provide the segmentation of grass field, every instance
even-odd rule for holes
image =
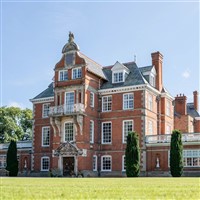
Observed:
[[[0,187],[0,200],[6,200],[17,199],[21,200],[38,199],[36,200],[45,199],[146,199],[144,200],[153,199],[171,199],[200,200],[200,178],[1,178]]]

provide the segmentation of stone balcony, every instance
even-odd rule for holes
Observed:
[[[58,106],[50,107],[49,114],[50,117],[68,116],[70,115],[83,114],[85,111],[84,104],[78,103],[79,104],[69,105],[71,106],[67,105],[62,105]]]
[[[170,143],[171,141],[171,134],[165,134],[163,135],[152,135],[146,136],[146,144],[150,144],[165,143]],[[199,142],[200,145],[200,133],[183,133],[182,135],[182,139],[183,143],[192,142]]]

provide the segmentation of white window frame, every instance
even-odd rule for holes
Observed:
[[[156,79],[154,74],[150,74],[149,77],[150,81],[149,79],[150,85],[152,85],[154,88],[155,86],[155,81]]]
[[[42,147],[49,147],[50,145],[50,127],[48,126],[44,126],[46,127],[42,127]],[[48,134],[48,139],[49,137],[48,144],[44,144],[45,140],[44,142],[44,134]],[[49,132],[45,132],[45,129],[49,130],[47,131]]]
[[[6,155],[0,155],[0,161],[1,165],[0,163],[0,169],[5,169],[6,167]]]
[[[72,121],[68,121],[64,123],[64,139],[63,137],[64,141],[65,142],[71,142],[75,141],[75,132],[74,123]],[[66,124],[72,124],[73,128],[73,139],[71,140],[66,140]],[[69,133],[68,132],[68,134],[69,134]],[[68,137],[69,139],[69,136]]]
[[[134,123],[133,120],[123,120],[123,137],[122,138],[123,138],[123,141],[122,141],[124,144],[126,144],[126,140],[125,140],[125,137],[127,137],[127,135],[125,136],[125,124],[126,122],[131,122],[132,123],[132,130],[131,131],[133,131],[134,130]],[[128,133],[127,134],[128,134]]]
[[[152,111],[153,109],[153,95],[152,94],[148,94],[148,109]]]
[[[90,143],[93,144],[94,142],[94,121],[92,120],[90,120]]]
[[[148,135],[153,135],[153,130],[154,132],[153,127],[153,121],[149,120],[148,123]]]
[[[68,70],[60,70],[59,73],[59,81],[64,81],[68,80]]]
[[[95,155],[93,155],[93,171],[97,171],[97,156]]]
[[[101,157],[101,171],[104,172],[111,172],[112,170],[112,156],[110,155],[105,155]],[[104,158],[110,158],[110,169],[103,169],[104,165],[103,160],[104,162]]]
[[[49,171],[50,167],[50,158],[48,156],[44,156],[42,157],[41,158],[41,171]],[[43,167],[43,163],[44,161],[42,160],[47,159],[48,159],[48,169],[44,169]]]
[[[125,172],[126,171],[125,166],[126,166],[125,163],[125,155],[123,155],[122,158],[122,172]]]
[[[189,168],[200,167],[200,150],[198,149],[192,149],[188,150],[183,150],[183,159],[184,167]],[[188,160],[186,159],[191,159],[191,165],[188,165]],[[197,159],[197,165],[194,165],[194,159]],[[196,152],[196,156],[195,154],[194,152]]]
[[[108,112],[112,110],[112,96],[111,95],[109,96],[103,96],[102,99],[102,112]]]
[[[44,103],[42,109],[42,117],[44,118],[48,118],[49,117],[50,103]],[[47,107],[47,108],[44,107],[48,106]]]
[[[200,166],[200,150],[198,149],[190,149],[186,150],[183,150],[183,167],[186,168],[199,168]],[[170,149],[168,152],[168,167],[170,167]],[[191,158],[191,161],[192,165],[188,165],[187,163],[187,159],[190,158]],[[193,165],[194,161],[194,158],[198,159],[197,160],[197,165]],[[194,152],[197,152],[197,155],[194,155]],[[191,155],[189,153],[190,151]]]
[[[166,114],[167,116],[171,116],[171,109],[170,102],[171,101],[167,100],[166,105]]]
[[[133,93],[126,93],[124,94],[123,95],[123,110],[127,110],[134,109],[134,95]],[[125,102],[129,102],[128,103],[127,109],[125,106]],[[130,101],[133,101],[132,103],[133,107],[130,107]],[[129,99],[125,100],[125,96],[127,96],[128,94],[128,98]],[[130,99],[130,95],[131,97],[132,95],[133,99]]]
[[[78,68],[73,68],[72,71],[72,79],[78,79],[82,78],[82,68],[80,67]]]
[[[102,134],[101,136],[103,137],[101,137],[102,139],[102,144],[111,144],[112,142],[112,122],[110,121],[105,121],[107,122],[102,122],[102,132],[101,130]],[[110,124],[111,129],[110,127],[111,130],[110,137],[110,142],[104,142],[105,140],[104,139],[104,135],[103,130],[104,124]]]
[[[90,92],[90,107],[94,107],[94,97],[95,97],[93,92]]]
[[[113,71],[112,78],[112,83],[119,83],[124,82],[124,71],[115,71],[114,73]],[[122,77],[121,75],[122,73]]]
[[[169,126],[168,124],[166,127],[166,134],[171,134],[172,133],[171,128],[170,124]]]

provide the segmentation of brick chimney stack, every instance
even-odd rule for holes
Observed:
[[[198,111],[199,111],[199,107],[198,102],[199,98],[198,100],[198,93],[199,92],[195,91],[193,93],[194,104],[194,108]]]
[[[187,97],[183,94],[182,96],[181,93],[179,97],[178,94],[175,98],[175,112],[176,112],[182,115],[187,115],[187,107],[186,103],[187,101]]]
[[[152,60],[152,65],[156,66],[155,67],[156,73],[157,73],[156,78],[156,89],[160,91],[161,91],[163,87],[162,78],[162,69],[163,55],[158,51],[159,52],[155,52],[151,54]]]

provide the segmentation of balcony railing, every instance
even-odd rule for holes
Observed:
[[[62,105],[58,106],[50,107],[49,114],[49,116],[62,116],[75,114],[82,113],[85,111],[84,104],[78,103],[79,104],[69,105]]]
[[[17,149],[30,148],[32,148],[32,141],[17,141]],[[8,149],[10,143],[3,143],[1,144],[0,145],[0,149]]]
[[[164,135],[154,135],[146,136],[146,143],[148,144],[163,143],[170,143],[171,139],[171,134],[166,134]],[[200,133],[183,133],[182,136],[182,141],[185,142],[197,142],[199,141],[200,143]]]

